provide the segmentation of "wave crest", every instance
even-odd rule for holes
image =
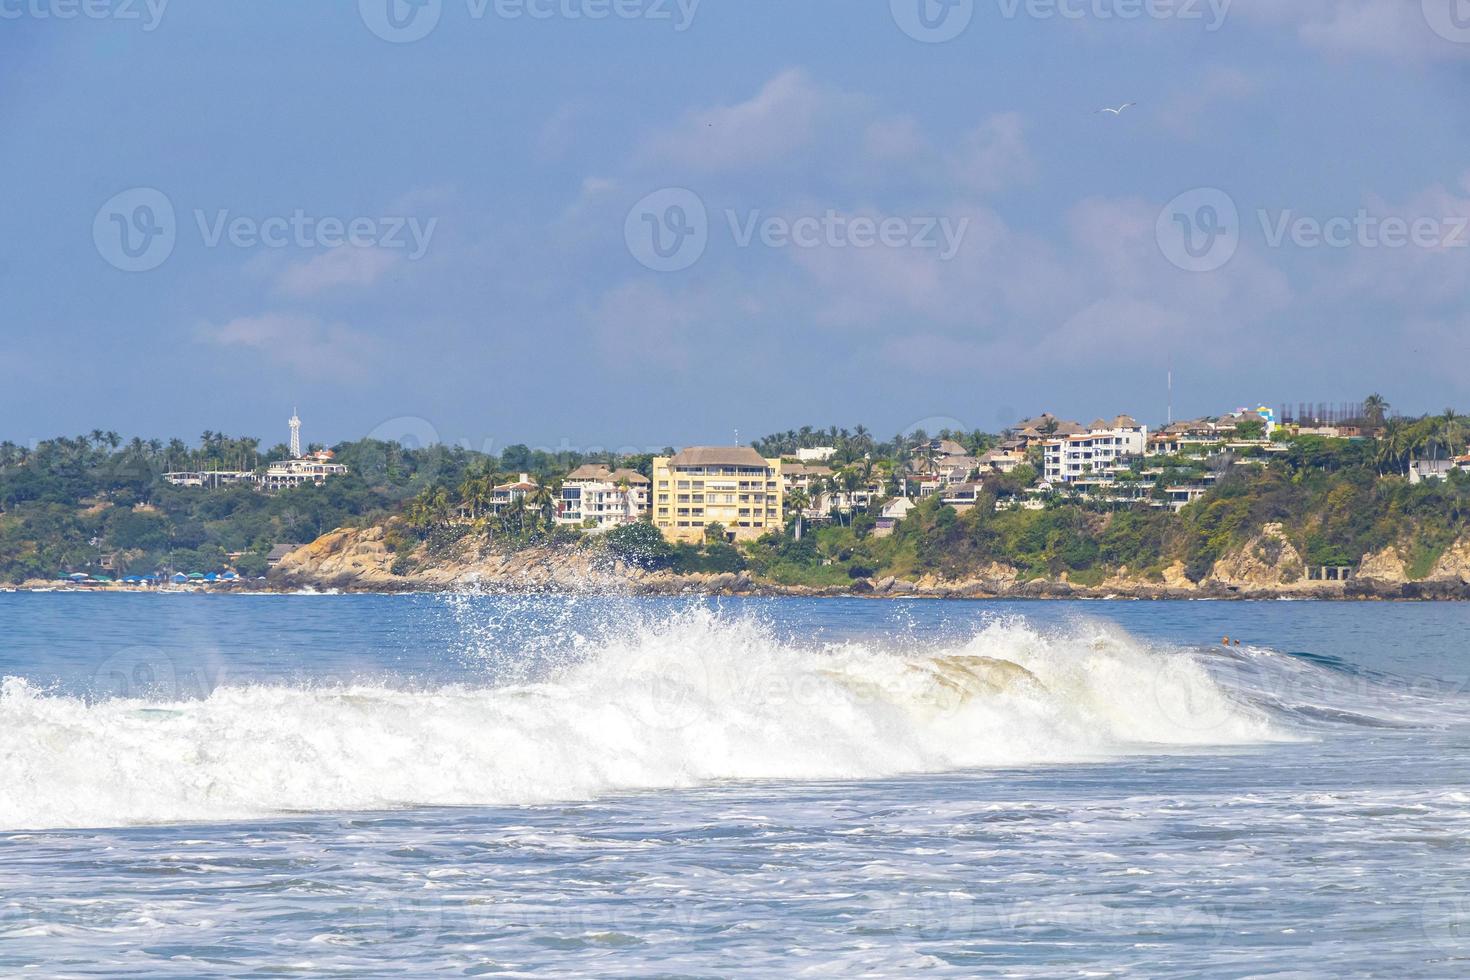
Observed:
[[[332,686],[222,686],[200,700],[163,701],[123,698],[94,702],[42,692],[15,678],[0,686],[0,786],[0,828],[25,829],[244,819],[288,812],[365,811],[413,806],[531,804],[738,779],[837,779],[1100,760],[1133,753],[1270,741],[1286,737],[1263,712],[1232,697],[1193,656],[1149,648],[1118,629],[1087,624],[1047,634],[1020,620],[992,622],[964,641],[931,652],[898,648],[875,641],[817,644],[781,639],[769,625],[700,608],[579,641],[580,654],[539,681],[405,690],[379,684]]]

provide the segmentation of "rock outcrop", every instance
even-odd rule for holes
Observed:
[[[1445,551],[1432,569],[1428,581],[1447,585],[1456,584],[1463,586],[1470,585],[1470,539],[1461,539]]]
[[[1402,585],[1408,582],[1405,559],[1396,547],[1391,546],[1365,556],[1357,575],[1359,582],[1372,582],[1387,585]]]
[[[1220,559],[1215,565],[1210,578],[1212,582],[1227,589],[1245,591],[1314,592],[1325,591],[1316,586],[1334,585],[1340,587],[1342,583],[1315,582],[1308,580],[1305,564],[1299,552],[1291,542],[1280,523],[1266,524],[1260,533],[1242,547]]]
[[[995,562],[958,581],[927,574],[911,582],[890,575],[856,580],[849,586],[789,586],[763,581],[747,573],[681,574],[630,567],[595,548],[576,545],[534,547],[502,552],[479,538],[467,537],[431,554],[425,544],[406,556],[392,551],[384,527],[336,530],[286,556],[271,575],[272,587],[283,589],[314,588],[353,591],[435,591],[477,589],[492,592],[775,595],[952,598],[1265,598],[1282,597],[1370,599],[1417,598],[1470,598],[1470,538],[1447,550],[1425,581],[1409,581],[1401,551],[1392,547],[1366,557],[1356,578],[1345,581],[1311,579],[1301,555],[1281,524],[1270,524],[1245,545],[1222,557],[1202,582],[1191,580],[1180,562],[1145,577],[1122,570],[1093,585],[1066,579],[1025,579],[1017,568]]]

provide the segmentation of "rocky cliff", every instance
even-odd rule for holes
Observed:
[[[573,545],[500,551],[477,539],[464,539],[432,555],[422,544],[411,556],[396,555],[387,545],[384,528],[338,529],[288,555],[271,574],[273,587],[284,589],[312,588],[357,591],[439,591],[465,589],[511,592],[543,591],[648,594],[759,594],[950,598],[1349,598],[1353,599],[1470,598],[1470,539],[1462,540],[1444,552],[1425,579],[1410,580],[1402,553],[1393,547],[1366,557],[1357,576],[1349,581],[1325,581],[1309,576],[1303,558],[1281,525],[1273,523],[1244,545],[1223,556],[1201,583],[1190,580],[1180,562],[1150,577],[1130,575],[1125,569],[1095,584],[1080,584],[1066,579],[1024,579],[1017,569],[996,563],[958,581],[926,575],[910,582],[890,575],[857,580],[848,588],[815,588],[768,583],[746,574],[688,575],[649,571],[616,561],[594,548]]]
[[[758,591],[757,584],[745,575],[677,575],[667,572],[651,572],[624,564],[592,549],[573,546],[523,548],[512,551],[497,550],[481,540],[465,539],[435,554],[421,546],[411,555],[412,573],[395,575],[394,567],[399,557],[388,548],[383,527],[336,530],[286,556],[271,574],[272,584],[282,588],[333,588],[356,591],[436,591],[471,588],[493,591],[622,592],[656,594],[700,592],[736,594]]]

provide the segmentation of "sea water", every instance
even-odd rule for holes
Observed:
[[[1288,603],[983,603],[555,597],[98,595],[0,594],[0,974],[233,976],[419,973],[672,976],[1076,974],[1464,976],[1470,969],[1470,606]]]

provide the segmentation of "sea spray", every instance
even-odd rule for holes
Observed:
[[[1232,696],[1192,655],[1150,648],[1122,631],[1085,623],[1045,633],[1021,619],[995,620],[967,638],[934,643],[928,651],[900,641],[797,642],[757,619],[697,605],[602,618],[592,627],[558,620],[553,635],[523,637],[539,666],[508,671],[505,635],[486,641],[495,676],[490,683],[403,690],[379,682],[333,686],[224,685],[194,700],[84,699],[40,692],[17,678],[4,681],[0,702],[0,828],[20,829],[239,819],[295,811],[364,811],[418,806],[535,804],[736,779],[857,779],[912,773],[1094,761],[1137,753],[1256,743],[1289,737],[1266,713]]]

